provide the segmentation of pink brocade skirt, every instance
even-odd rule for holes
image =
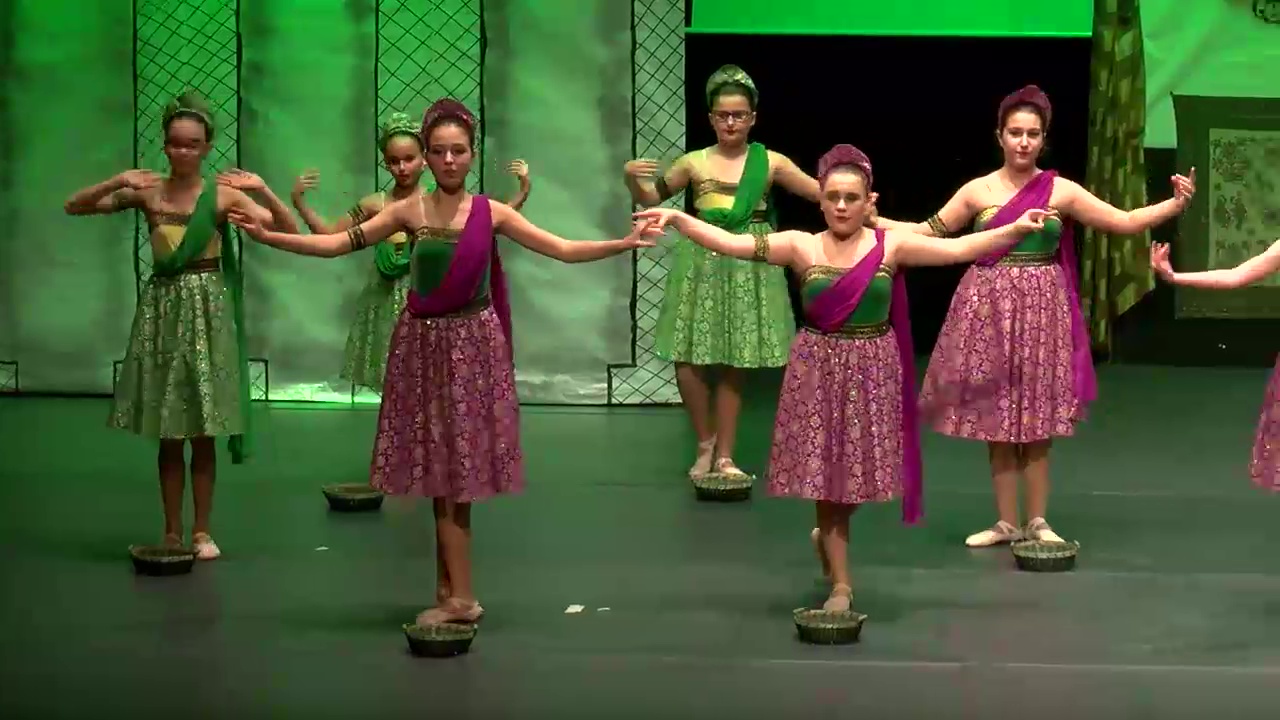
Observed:
[[[1261,488],[1272,491],[1280,491],[1280,361],[1278,361],[1271,375],[1267,386],[1259,420],[1256,429],[1255,440],[1252,450],[1249,471],[1253,483]]]
[[[403,310],[391,339],[371,468],[371,485],[390,495],[411,495],[471,502],[523,490],[525,478],[519,436],[519,410],[513,365],[509,357],[507,340],[494,310],[489,307],[471,313],[439,318],[420,319]]]
[[[779,401],[770,460],[768,490],[771,495],[844,504],[891,501],[901,494],[903,461],[902,422],[902,368],[896,338],[892,331],[873,338],[850,338],[801,330],[793,343]]]
[[[1081,415],[1073,383],[1072,362],[1073,343],[1069,297],[1062,271],[1056,264],[1024,265],[997,265],[989,267],[974,265],[965,273],[954,295],[926,372],[920,395],[922,419],[943,435],[990,442],[1025,443],[1072,435]]]

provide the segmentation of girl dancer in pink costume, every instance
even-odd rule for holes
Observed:
[[[1051,542],[1062,541],[1045,520],[1049,490],[1048,456],[1053,437],[1070,437],[1097,393],[1089,341],[1076,289],[1076,266],[1071,225],[1055,219],[1014,245],[977,260],[958,286],[931,359],[921,391],[921,408],[933,428],[942,434],[987,442],[999,518],[995,526],[967,537],[968,547],[983,547],[1025,538]],[[1002,168],[968,182],[926,223],[906,224],[878,217],[876,225],[944,236],[976,220],[975,227],[992,228],[1014,221],[1031,208],[1051,208],[1085,225],[1116,234],[1138,234],[1181,213],[1194,193],[1194,168],[1188,177],[1173,176],[1175,198],[1127,213],[1108,205],[1077,184],[1036,166],[1053,118],[1048,96],[1032,85],[1007,96],[999,106],[996,136],[1005,157]],[[1026,479],[1028,523],[1020,527],[1017,480],[1020,474]]]
[[[372,485],[390,494],[433,498],[437,545],[437,606],[418,615],[419,625],[477,621],[484,612],[473,591],[469,548],[471,503],[501,494],[520,492],[524,485],[507,290],[495,236],[497,232],[540,254],[570,263],[599,260],[654,243],[644,238],[648,226],[637,225],[625,239],[604,241],[568,241],[535,227],[509,206],[466,191],[464,183],[474,158],[476,118],[461,102],[444,98],[428,109],[421,131],[428,164],[437,184],[435,191],[391,202],[377,215],[342,233],[312,236],[267,232],[255,218],[235,213],[231,219],[259,242],[298,254],[333,257],[369,247],[402,230],[413,239],[408,300],[392,337],[371,468]]]
[[[769,488],[772,495],[808,499],[816,502],[818,554],[833,589],[824,609],[848,610],[853,589],[847,565],[848,521],[861,503],[890,501],[902,495],[904,522],[913,523],[922,515],[921,470],[912,349],[903,267],[966,262],[1016,242],[1027,233],[1041,229],[1055,214],[1034,207],[1013,222],[943,243],[908,231],[889,231],[864,227],[874,201],[872,166],[865,155],[850,145],[837,145],[819,163],[820,205],[829,229],[819,234],[796,231],[736,235],[678,211],[664,208],[638,212],[636,218],[671,225],[684,236],[716,253],[791,268],[801,277],[805,325],[792,344],[777,414],[769,471]]]
[[[1267,250],[1232,268],[1188,273],[1174,272],[1169,261],[1169,246],[1165,244],[1154,244],[1151,249],[1151,266],[1163,280],[1173,285],[1219,290],[1234,289],[1251,285],[1280,270],[1280,239],[1277,239]],[[1268,383],[1252,449],[1249,471],[1253,483],[1261,488],[1272,491],[1280,491],[1280,361],[1278,361]]]

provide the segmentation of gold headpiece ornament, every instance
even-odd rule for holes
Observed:
[[[723,66],[710,76],[706,85],[706,99],[709,107],[712,104],[717,92],[726,85],[735,84],[743,86],[749,92],[751,105],[755,106],[758,100],[758,91],[756,85],[747,73],[738,66],[729,64]]]
[[[396,112],[389,115],[380,127],[379,141],[379,148],[385,150],[388,143],[393,137],[401,135],[408,136],[418,139],[420,126],[418,122],[414,121],[408,114],[401,112]]]
[[[185,116],[197,118],[205,124],[211,137],[215,128],[212,112],[206,100],[193,90],[186,90],[169,102],[165,107],[162,117],[162,128],[166,128],[175,118]]]

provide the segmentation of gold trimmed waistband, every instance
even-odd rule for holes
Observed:
[[[1038,266],[1053,265],[1057,263],[1056,251],[1052,252],[1038,252],[1008,253],[996,264],[1006,266]]]
[[[864,325],[844,326],[833,332],[825,332],[810,326],[801,326],[801,330],[808,333],[827,336],[854,339],[870,339],[880,337],[887,334],[892,326],[886,321],[872,325]]]

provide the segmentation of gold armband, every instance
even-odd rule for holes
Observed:
[[[367,242],[363,229],[359,225],[355,225],[347,230],[347,234],[349,239],[351,250],[354,252],[364,248]]]
[[[936,213],[928,218],[926,222],[931,231],[938,237],[945,237],[951,233]]]
[[[769,237],[767,233],[757,233],[753,235],[755,243],[755,249],[751,259],[755,262],[767,262],[769,249]]]
[[[661,202],[664,202],[672,197],[672,194],[669,187],[666,182],[665,177],[658,177],[655,182],[655,189],[659,197]]]
[[[348,211],[348,216],[352,219],[354,223],[358,224],[368,219],[368,218],[363,208],[359,204]]]

